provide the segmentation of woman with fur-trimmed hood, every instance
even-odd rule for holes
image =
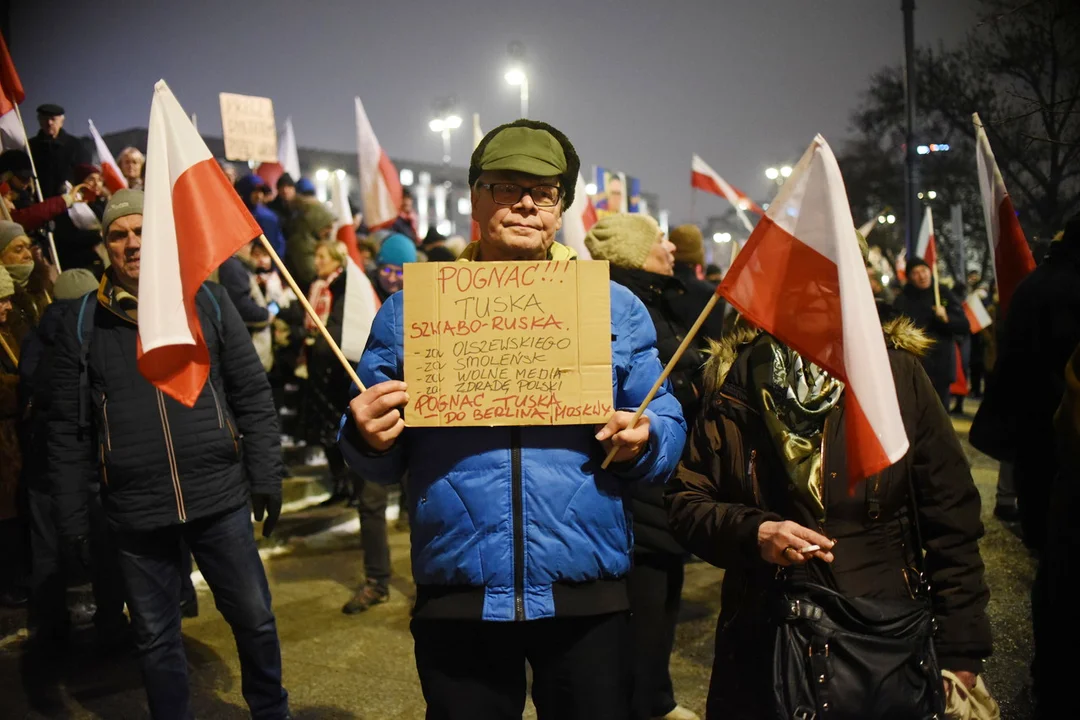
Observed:
[[[919,358],[931,343],[910,321],[900,317],[885,324],[884,331],[903,422],[912,447],[899,462],[848,491],[844,385],[767,334],[745,330],[716,345],[705,369],[706,397],[694,423],[683,460],[665,495],[669,520],[676,538],[695,555],[725,570],[707,717],[731,719],[771,717],[773,630],[767,610],[779,566],[799,565],[808,572],[810,581],[832,588],[846,596],[876,599],[911,597],[914,531],[909,519],[909,487],[914,487],[937,631],[934,639],[940,665],[972,687],[992,646],[986,607],[989,594],[977,542],[982,534],[980,499],[958,439]],[[797,550],[815,544],[822,549],[804,555]]]

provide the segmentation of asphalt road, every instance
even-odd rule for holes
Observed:
[[[296,718],[422,719],[424,706],[413,662],[408,610],[414,588],[410,578],[407,533],[390,530],[394,572],[391,601],[359,616],[344,616],[340,611],[360,573],[361,558],[358,537],[346,527],[296,540],[265,558],[282,646],[286,684]],[[25,681],[22,633],[0,640],[0,717],[142,718],[148,716],[138,670],[130,655],[100,657],[88,631],[78,636],[65,662],[51,667],[56,681],[43,689]],[[990,612],[995,636],[995,655],[986,663],[986,682],[1001,705],[1004,720],[1018,720],[1029,716],[1028,673],[1032,643],[1029,616],[1029,593],[1035,565],[1012,530],[992,516],[997,464],[967,447],[984,504],[983,515],[987,530],[982,546],[991,592]],[[198,717],[230,719],[248,717],[241,695],[239,670],[230,630],[215,609],[206,586],[200,588],[201,616],[184,622],[185,643],[191,669],[193,700]],[[671,668],[678,701],[703,713],[712,657],[712,645],[722,571],[697,561],[687,567],[683,609]],[[967,421],[957,420],[957,430],[966,437]],[[527,717],[535,717],[530,705]]]

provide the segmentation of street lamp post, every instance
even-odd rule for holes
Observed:
[[[506,73],[505,78],[508,83],[513,86],[518,86],[520,90],[520,112],[522,118],[528,118],[529,98],[529,88],[528,77],[522,68],[516,67],[511,69]]]
[[[462,123],[461,117],[455,114],[450,114],[444,117],[432,119],[429,123],[429,127],[432,131],[440,134],[443,142],[443,164],[449,166],[451,161],[451,131],[460,127]]]

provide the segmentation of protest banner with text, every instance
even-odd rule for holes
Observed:
[[[234,161],[277,162],[277,135],[272,102],[270,98],[229,93],[219,93],[226,160]]]
[[[605,261],[539,261],[535,262],[421,263],[405,265],[405,378],[411,397],[404,414],[408,426],[444,427],[514,425],[590,424],[607,422],[613,411],[611,363],[609,267]]]

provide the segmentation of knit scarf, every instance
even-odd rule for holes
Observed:
[[[339,268],[326,278],[314,280],[309,289],[309,302],[321,321],[325,325],[331,312],[333,303],[333,295],[330,288],[331,284],[342,274],[344,268]],[[305,327],[309,330],[317,329],[313,320],[309,317],[305,317]]]

